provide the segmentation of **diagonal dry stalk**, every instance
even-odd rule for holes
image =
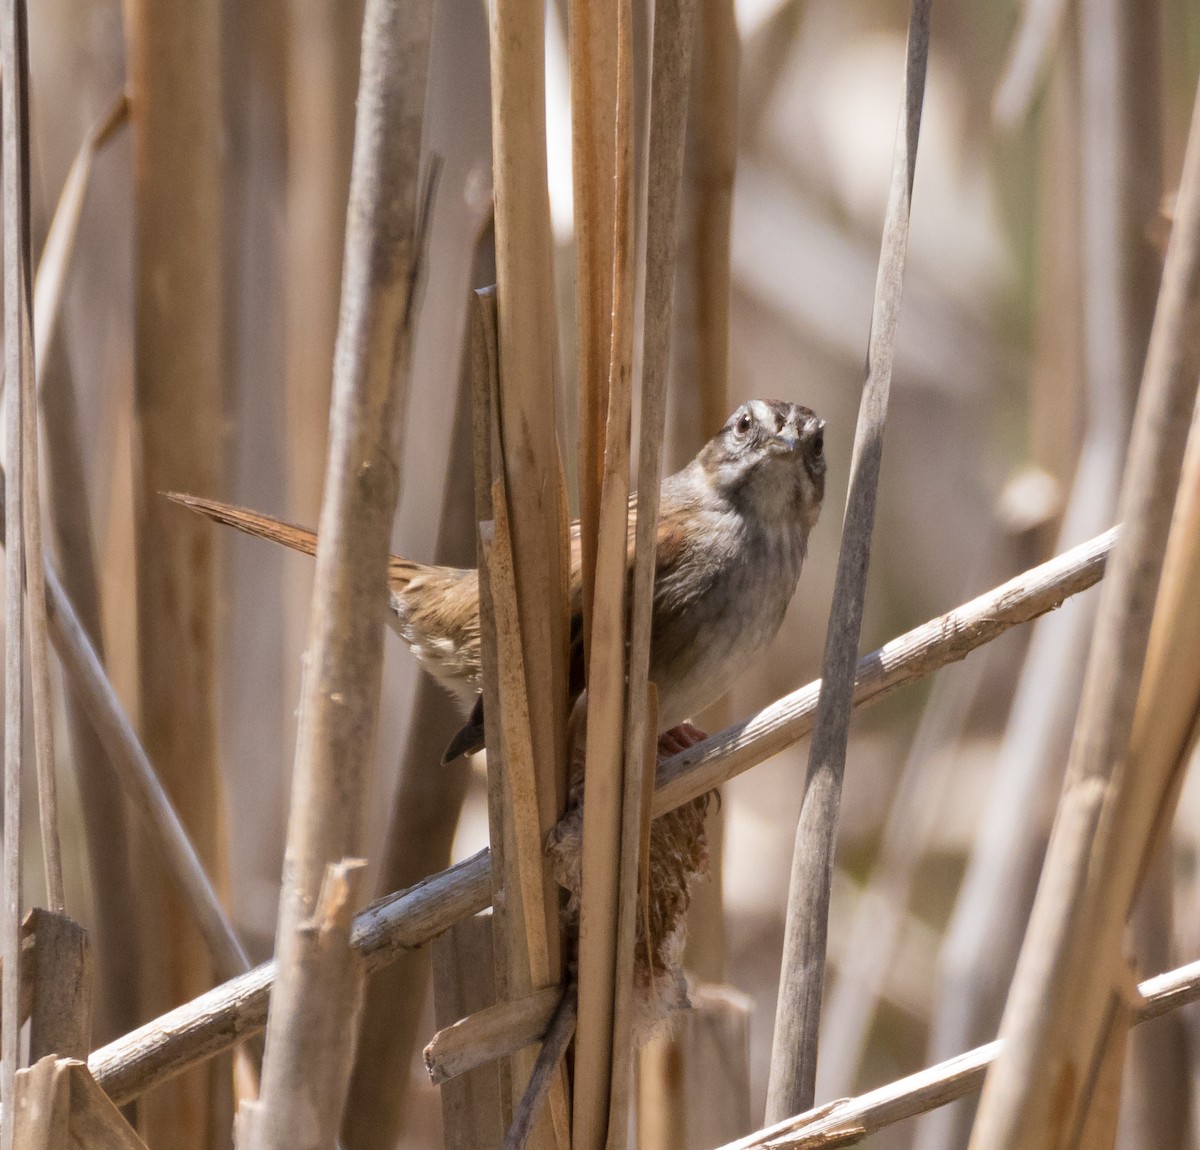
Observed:
[[[825,1150],[858,1143],[867,1135],[914,1116],[942,1106],[979,1088],[986,1072],[1004,1050],[1003,1040],[997,1040],[854,1098],[840,1100],[790,1118],[723,1147],[719,1150],[783,1150]],[[1146,1022],[1200,999],[1200,961],[1145,980],[1137,988],[1139,1004],[1133,1013],[1134,1022]]]
[[[25,0],[7,0],[0,12],[0,68],[5,78],[0,95],[0,122],[3,180],[5,374],[15,384],[8,389],[5,432],[6,458],[15,478],[5,487],[5,520],[14,526],[6,553],[4,799],[3,909],[0,946],[3,965],[0,1011],[4,1024],[0,1042],[0,1095],[12,1100],[20,1057],[19,1000],[20,996],[21,856],[21,781],[24,693],[22,656],[24,616],[24,540],[23,519],[22,411],[28,391],[25,378],[33,373],[30,321],[31,276],[28,167],[28,58]],[[6,1107],[0,1127],[0,1148],[13,1150],[14,1120],[12,1105]]]
[[[90,494],[85,475],[85,450],[75,366],[65,339],[55,337],[70,272],[78,229],[89,191],[94,159],[128,119],[128,102],[122,93],[88,131],[67,175],[46,236],[34,281],[34,356],[44,438],[48,513],[63,584],[103,661],[100,594]],[[93,919],[90,930],[97,961],[95,1034],[105,1042],[138,1023],[138,937],[135,906],[127,893],[132,889],[128,812],[119,786],[114,787],[103,747],[73,691],[66,690],[63,700],[73,772],[79,791],[92,893]]]
[[[302,697],[285,872],[277,936],[279,979],[272,994],[261,1100],[249,1114],[243,1136],[251,1148],[325,1146],[334,1142],[348,1086],[354,1026],[363,974],[346,929],[356,886],[348,869],[361,851],[363,804],[373,748],[382,668],[387,544],[398,494],[395,430],[402,407],[417,243],[414,237],[420,133],[428,52],[430,5],[374,0],[366,8],[340,323],[335,359],[329,461],[320,525],[307,669]]]
[[[1178,200],[1119,503],[1127,528],[1114,552],[1111,576],[1103,590],[1062,797],[1042,877],[1001,1028],[1007,1047],[985,1087],[971,1144],[975,1149],[1069,1145],[1084,1125],[1093,1075],[1101,1060],[1114,994],[1120,993],[1122,928],[1154,829],[1154,814],[1171,810],[1169,779],[1182,748],[1177,746],[1139,763],[1131,747],[1136,705],[1152,708],[1156,701],[1138,690],[1163,687],[1142,678],[1189,421],[1196,395],[1196,375],[1186,349],[1191,320],[1200,291],[1200,91],[1198,87]]]
[[[1017,625],[1030,621],[1098,582],[1116,535],[1115,529],[1017,577],[974,600],[899,637],[859,661],[855,703],[862,707],[959,659]],[[200,1061],[232,1046],[263,1028],[267,995],[275,977],[275,965],[268,962],[96,1051],[90,1063],[97,1078],[122,1103]],[[656,815],[680,805],[788,747],[811,731],[820,682],[811,684],[663,764],[659,772],[652,811]],[[358,916],[352,938],[371,970],[405,949],[424,944],[457,921],[485,909],[492,897],[491,859],[485,851],[411,889],[375,903]]]
[[[868,365],[852,459],[843,534],[824,656],[822,695],[812,743],[791,872],[767,1105],[768,1122],[812,1105],[814,1091],[833,854],[854,689],[855,672],[899,310],[929,42],[930,0],[914,0],[910,14],[904,93],[897,132],[868,352]]]

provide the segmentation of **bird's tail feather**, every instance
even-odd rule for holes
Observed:
[[[167,498],[211,520],[237,529],[252,536],[268,540],[311,556],[316,555],[317,535],[313,531],[264,514],[223,502],[180,493],[163,492]],[[437,570],[392,554],[388,563],[388,582],[393,592],[400,593],[415,577]]]
[[[165,492],[166,497],[216,522],[233,527],[247,534],[272,541],[294,550],[310,555],[316,555],[317,536],[315,532],[257,512],[226,503],[185,494]]]

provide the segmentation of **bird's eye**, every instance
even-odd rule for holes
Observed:
[[[738,434],[744,436],[750,431],[752,424],[752,419],[749,413],[743,413],[739,418],[735,426],[735,428]]]
[[[814,455],[818,457],[823,454],[823,430],[818,430],[812,440],[812,447]]]

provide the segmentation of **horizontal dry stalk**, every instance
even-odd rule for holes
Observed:
[[[720,1148],[720,1150],[751,1150],[786,1147],[795,1150],[825,1150],[855,1143],[883,1128],[948,1103],[979,1088],[987,1070],[1002,1049],[1002,1040],[997,1040],[854,1098],[840,1100],[788,1119]],[[1141,982],[1138,986],[1139,1003],[1134,1012],[1135,1023],[1146,1022],[1200,999],[1200,962],[1195,962]]]
[[[1029,571],[972,601],[901,636],[860,660],[855,705],[862,706],[963,657],[1016,625],[1030,621],[1098,582],[1117,533],[1115,528]],[[240,1042],[263,1027],[266,1000],[275,975],[273,963],[265,963],[94,1052],[89,1062],[98,1080],[122,1103],[193,1064]],[[402,951],[426,943],[454,922],[486,908],[491,898],[491,865],[486,850],[404,892],[400,892],[365,909],[356,919],[351,943],[362,952],[369,972]],[[786,748],[810,731],[819,684],[811,684],[660,766],[653,810],[656,815],[678,806]]]
[[[424,1051],[424,1060],[433,1085],[437,1085],[535,1041],[545,1033],[562,1000],[562,991],[557,987],[546,987],[522,997],[499,1002],[438,1031]]]

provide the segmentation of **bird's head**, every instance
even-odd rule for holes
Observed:
[[[744,506],[750,501],[756,509],[766,514],[787,514],[799,510],[808,528],[816,523],[824,493],[826,465],[823,448],[825,421],[808,408],[789,401],[753,399],[737,408],[721,430],[705,445],[697,459],[709,484],[726,497]]]

